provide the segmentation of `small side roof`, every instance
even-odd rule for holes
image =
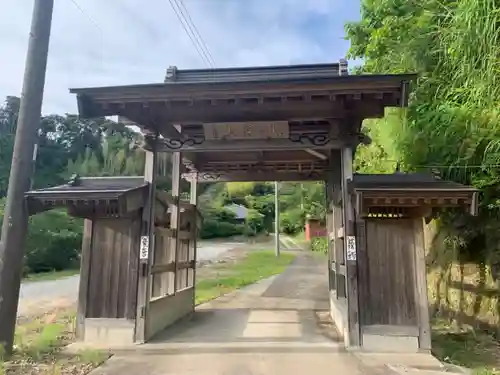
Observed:
[[[66,184],[48,188],[29,191],[25,195],[31,215],[58,207],[67,207],[72,209],[71,215],[86,217],[93,214],[119,216],[142,206],[143,202],[143,197],[142,190],[148,186],[143,177],[81,177],[74,175]],[[126,198],[132,196],[136,197],[130,201]]]
[[[367,212],[370,207],[413,207],[417,208],[466,207],[472,215],[477,215],[478,205],[478,189],[450,181],[443,180],[438,176],[422,173],[396,173],[392,174],[354,174],[351,187],[358,196],[357,207],[358,212]]]
[[[469,191],[474,192],[479,190],[472,187],[464,185],[451,181],[443,180],[431,174],[425,173],[395,173],[393,174],[354,174],[353,179],[353,185],[355,190],[424,190],[429,191],[436,190],[445,191],[452,190]]]
[[[63,185],[30,191],[26,193],[26,197],[35,197],[48,196],[54,194],[77,194],[75,193],[84,194],[101,193],[106,192],[111,194],[124,193],[130,190],[141,188],[147,185],[142,176],[126,177],[81,177],[75,176],[67,183]]]

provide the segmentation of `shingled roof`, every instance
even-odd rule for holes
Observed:
[[[108,192],[113,194],[122,193],[144,187],[147,185],[142,176],[132,177],[81,177],[75,176],[66,184],[53,187],[35,190],[26,193],[26,197],[42,196],[60,193],[72,194],[77,193]]]

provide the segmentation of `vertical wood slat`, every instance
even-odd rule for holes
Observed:
[[[140,217],[136,217],[131,220],[131,223],[129,235],[130,239],[127,245],[128,249],[128,257],[124,257],[124,266],[127,272],[126,274],[127,281],[126,286],[127,292],[126,290],[124,317],[128,319],[136,319],[137,303],[137,297],[139,272],[139,260],[140,238],[142,221]]]
[[[91,269],[89,283],[87,316],[88,318],[101,317],[102,313],[102,303],[103,297],[102,278],[104,274],[103,269],[105,263],[103,258],[105,254],[102,250],[103,232],[103,228],[99,219],[94,221],[91,262],[90,269]]]
[[[85,318],[87,314],[87,304],[91,265],[93,229],[93,221],[86,219],[84,222],[83,238],[81,255],[80,278],[78,300],[78,304],[76,324],[76,337],[83,340]]]
[[[360,346],[359,308],[358,303],[358,290],[357,259],[348,259],[346,255],[346,284],[347,294],[348,316],[348,333],[349,331],[348,346],[355,347]],[[353,163],[352,157],[353,153],[351,147],[345,147],[342,151],[342,189],[343,193],[344,225],[345,232],[344,241],[344,254],[347,254],[347,239],[351,236],[356,236],[354,226],[354,210],[352,202],[352,197],[348,189],[353,177],[352,165]]]
[[[116,316],[126,317],[126,306],[128,294],[126,288],[128,288],[128,278],[131,277],[127,268],[130,256],[130,245],[132,241],[132,237],[131,234],[133,230],[132,226],[134,224],[132,219],[126,221],[127,223],[127,227],[123,227],[120,233],[120,240],[119,255],[115,265],[118,275],[115,282],[116,288],[121,292],[117,295],[116,308],[117,309]]]
[[[422,350],[431,350],[431,339],[430,322],[428,302],[428,293],[426,275],[425,244],[423,227],[424,219],[420,218],[414,220],[415,244],[415,272],[416,298],[419,332],[419,348]]]
[[[120,258],[122,255],[122,230],[125,229],[120,226],[120,224],[130,225],[127,219],[124,223],[122,219],[121,222],[112,221],[110,227],[113,231],[109,235],[109,239],[112,244],[112,250],[109,255],[109,260],[110,274],[109,278],[110,294],[108,310],[108,317],[113,318],[118,318],[118,296],[124,292],[123,288],[120,288],[120,266]]]
[[[178,287],[179,269],[178,271],[179,255],[180,241],[179,237],[180,223],[180,185],[181,163],[181,152],[174,152],[172,155],[172,169],[171,176],[172,184],[171,193],[175,203],[171,207],[171,214],[170,225],[176,238],[171,240],[171,248],[174,254],[175,269],[173,285],[174,285],[174,295],[177,291]]]
[[[135,341],[139,343],[144,343],[146,336],[146,320],[149,307],[151,288],[150,289],[151,278],[150,276],[151,272],[152,260],[154,256],[154,213],[156,190],[155,184],[156,184],[158,158],[157,151],[157,136],[153,143],[153,151],[145,151],[145,165],[144,180],[149,183],[149,187],[143,210],[141,229],[141,236],[149,236],[149,252],[147,260],[139,260],[139,272],[137,292],[137,305],[136,316]]]

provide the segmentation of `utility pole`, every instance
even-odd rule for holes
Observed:
[[[279,203],[279,182],[275,180],[275,252],[277,257],[281,256],[280,255],[280,225],[279,223],[280,219],[279,210],[280,212]]]
[[[12,351],[22,272],[22,265],[28,222],[28,214],[25,199],[25,194],[30,188],[33,169],[34,149],[39,129],[47,63],[54,0],[35,0],[31,25],[19,114],[17,125],[11,169],[0,244],[0,344],[4,346],[5,354],[10,355]]]

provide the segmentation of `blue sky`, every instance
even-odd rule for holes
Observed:
[[[181,25],[167,0],[76,0],[77,5],[71,0],[56,0],[43,110],[44,114],[53,113],[76,112],[76,99],[67,92],[69,87],[80,87],[162,82],[167,67],[174,64],[180,69],[206,67]],[[359,19],[359,1],[353,0],[183,0],[194,22],[207,45],[218,67],[330,62],[335,62],[346,55],[349,45],[344,39],[344,23]],[[22,82],[33,0],[2,0],[2,12],[0,16],[0,97],[20,94]]]

